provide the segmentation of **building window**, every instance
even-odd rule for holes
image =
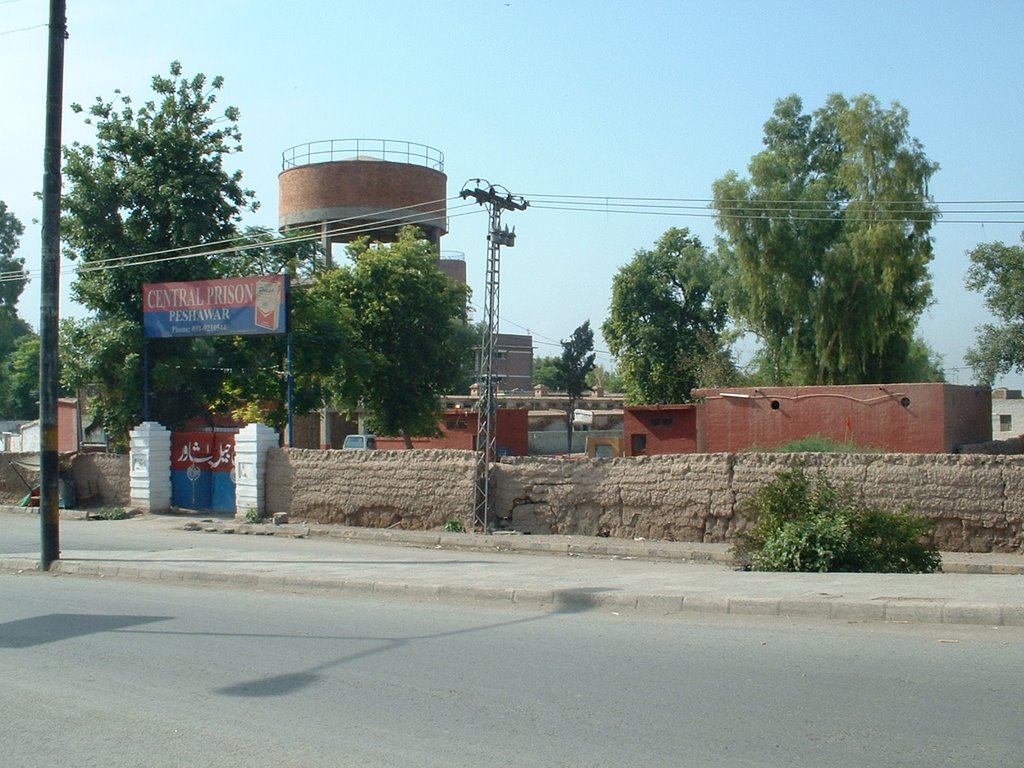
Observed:
[[[650,427],[657,427],[661,426],[668,427],[672,426],[673,422],[673,417],[655,417],[650,419]]]
[[[999,431],[1003,432],[1012,431],[1012,416],[1008,414],[999,414]]]

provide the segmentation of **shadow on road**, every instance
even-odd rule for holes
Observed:
[[[31,647],[87,635],[120,630],[144,624],[169,620],[173,617],[82,614],[56,613],[7,622],[0,624],[0,648],[10,649]]]

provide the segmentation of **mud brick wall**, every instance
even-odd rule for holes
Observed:
[[[928,454],[817,454],[721,453],[571,460],[543,457],[518,457],[504,460],[492,469],[496,524],[525,533],[589,535],[683,541],[727,542],[750,524],[743,511],[750,498],[781,471],[802,464],[815,473],[819,468],[837,485],[847,484],[867,505],[887,510],[907,509],[936,521],[935,541],[941,549],[953,551],[1024,551],[1024,456]],[[272,449],[268,461],[267,492],[268,512],[287,512],[292,519],[372,527],[439,528],[450,516],[471,524],[475,457],[464,451],[331,451]]]
[[[724,541],[729,535],[732,516],[732,494],[730,484],[730,457],[726,454],[692,454],[688,455],[567,461],[553,458],[514,458],[496,466],[496,515],[508,521],[513,529],[531,533],[546,533],[688,541]]]
[[[821,470],[835,485],[847,485],[866,505],[885,510],[899,510],[906,506],[911,513],[926,516],[936,521],[935,540],[941,549],[953,551],[1024,551],[1024,456],[904,454],[699,454],[582,461],[531,458],[513,459],[496,466],[496,514],[521,532],[589,535],[686,541],[726,542],[750,524],[744,512],[751,497],[781,471],[803,464],[812,473]]]
[[[103,453],[86,453],[75,456],[72,462],[72,473],[80,506],[86,507],[97,506],[128,506],[130,502],[130,465],[128,456]]]
[[[813,472],[819,467],[837,486],[848,482],[855,493],[867,506],[887,510],[898,510],[906,506],[912,514],[927,516],[936,522],[934,537],[940,549],[951,551],[1024,551],[1024,457],[970,454],[748,454],[734,454],[733,486],[737,504],[737,528],[747,525],[742,515],[743,502],[783,469],[802,463]]]
[[[470,528],[473,510],[475,455],[465,451],[438,450],[394,451],[326,451],[302,449],[270,449],[267,465],[267,514],[287,513],[291,520],[381,528],[428,529],[440,528],[451,516]]]
[[[11,505],[18,504],[28,493],[30,487],[36,485],[40,479],[38,469],[29,469],[18,466],[12,466],[13,461],[22,458],[33,461],[37,459],[39,453],[0,453],[0,504]],[[27,482],[29,487],[25,487]]]
[[[62,476],[70,466],[80,507],[108,506],[125,506],[129,503],[130,487],[129,458],[125,455],[97,453],[60,456],[60,463]],[[0,453],[0,504],[14,505],[19,503],[27,494],[26,482],[34,487],[40,481],[38,468],[12,467],[10,461],[21,458],[29,462],[38,462],[38,452],[26,453]]]

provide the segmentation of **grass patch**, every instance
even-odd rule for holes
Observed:
[[[130,514],[123,508],[119,507],[105,508],[95,511],[91,511],[88,516],[92,519],[105,520],[123,520],[129,518]]]
[[[757,446],[750,447],[750,452],[773,453],[881,453],[879,449],[856,446],[852,441],[839,442],[820,435],[809,436],[777,446],[768,448]]]

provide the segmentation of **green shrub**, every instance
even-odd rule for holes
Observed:
[[[127,519],[130,515],[124,508],[118,507],[112,508],[104,508],[89,514],[91,518],[104,520],[122,520]]]
[[[764,571],[819,571],[911,573],[938,571],[941,561],[935,546],[924,541],[934,528],[934,521],[910,515],[906,508],[897,513],[865,508],[848,486],[836,488],[821,471],[812,482],[801,466],[781,473],[753,497],[747,511],[755,524],[739,536],[734,551],[740,560],[754,569]]]
[[[264,521],[258,510],[250,506],[246,511],[245,518],[246,523],[251,524],[262,524]]]
[[[465,532],[465,526],[461,521],[453,516],[450,516],[443,525],[443,530],[447,532],[456,532],[461,533]]]

